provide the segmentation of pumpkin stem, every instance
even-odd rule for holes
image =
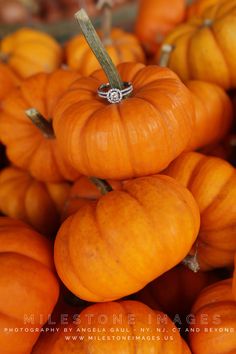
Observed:
[[[204,20],[202,24],[202,27],[211,27],[213,23],[213,20],[208,18],[204,19]]]
[[[55,137],[55,136],[51,121],[46,120],[35,108],[31,108],[24,111],[26,115],[38,129],[40,129],[45,137],[49,139],[54,139]]]
[[[102,195],[104,195],[113,190],[111,186],[106,180],[97,178],[95,177],[91,177],[89,178],[92,183],[98,188]]]
[[[7,63],[9,58],[9,54],[2,52],[0,52],[0,61],[4,63]]]
[[[196,2],[196,0],[186,0],[186,6],[191,6],[192,4]]]
[[[197,258],[198,248],[198,243],[196,243],[196,246],[194,255],[187,255],[182,262],[185,266],[186,266],[192,271],[195,273],[196,273],[200,270],[200,266]]]
[[[169,44],[163,44],[161,48],[161,52],[159,62],[159,66],[164,67],[168,67],[168,65],[170,57],[171,52],[174,50],[174,46]]]
[[[123,89],[123,83],[117,70],[106,50],[104,46],[98,36],[85,10],[82,9],[76,13],[75,16],[80,26],[85,38],[94,54],[99,62],[107,77],[111,87],[121,90]]]
[[[97,9],[102,11],[102,41],[104,45],[105,46],[110,45],[112,44],[112,40],[110,36],[111,32],[112,22],[112,14],[113,0],[99,0],[97,4]]]

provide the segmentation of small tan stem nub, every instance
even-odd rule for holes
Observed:
[[[0,52],[0,61],[4,63],[7,63],[9,59],[10,55],[3,52]]]
[[[161,48],[161,52],[159,62],[159,66],[164,67],[168,67],[171,52],[174,50],[174,46],[169,44],[163,44]]]
[[[186,0],[186,5],[187,7],[190,6],[196,2],[196,0]]]
[[[112,43],[111,35],[112,21],[112,14],[113,0],[99,0],[97,4],[97,9],[101,11],[102,11],[102,21],[101,25],[102,35],[102,41],[104,45],[104,46],[111,45]]]
[[[105,46],[110,45],[112,44],[111,33],[112,22],[111,9],[109,6],[105,6],[103,11],[102,28],[102,41]]]
[[[195,251],[194,255],[187,255],[182,262],[185,266],[186,266],[192,271],[195,273],[197,273],[200,269],[200,267],[197,256],[198,254],[198,243],[196,243],[195,247]]]
[[[213,20],[208,18],[204,19],[202,26],[203,27],[211,27],[213,23]]]
[[[94,54],[99,62],[106,75],[111,87],[121,90],[123,89],[123,83],[117,70],[96,32],[85,10],[82,9],[76,13],[75,17],[78,21],[85,38]]]
[[[91,177],[89,178],[92,183],[98,188],[102,195],[104,195],[112,191],[113,190],[109,183],[106,180],[97,178],[95,177]]]
[[[35,108],[32,108],[25,110],[25,114],[38,129],[41,130],[44,136],[49,139],[54,139],[55,137],[54,131],[53,130],[52,123],[44,118]]]

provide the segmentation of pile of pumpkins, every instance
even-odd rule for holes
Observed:
[[[108,21],[99,35],[115,66],[116,73],[123,82],[132,83],[133,92],[116,104],[98,96],[98,88],[112,80],[100,65],[83,35],[79,34],[62,45],[45,33],[29,28],[23,28],[3,38],[0,43],[0,140],[2,145],[0,179],[0,337],[1,354],[67,354],[71,353],[116,354],[130,353],[157,354],[217,354],[236,353],[236,196],[236,171],[232,163],[235,141],[236,35],[236,0],[197,0],[191,4],[183,0],[141,0],[133,34],[117,28],[108,31]],[[105,13],[111,5],[111,1],[102,0]]]

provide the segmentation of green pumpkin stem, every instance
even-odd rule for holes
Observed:
[[[38,112],[35,108],[32,108],[25,110],[25,114],[38,129],[41,130],[44,136],[49,139],[54,139],[55,137],[54,131],[52,125],[52,123],[43,117],[40,112]]]
[[[87,42],[100,64],[106,75],[111,87],[121,90],[123,89],[123,83],[117,70],[100,39],[97,34],[85,10],[82,9],[76,13],[75,16],[81,28],[81,30]]]
[[[111,186],[106,180],[97,178],[95,177],[91,177],[89,178],[92,183],[98,188],[102,195],[104,195],[112,191],[113,190]]]

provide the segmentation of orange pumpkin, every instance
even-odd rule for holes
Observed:
[[[217,85],[201,81],[187,81],[186,85],[189,89],[192,95],[195,109],[195,114],[196,118],[194,127],[192,137],[186,150],[194,150],[210,144],[214,144],[222,140],[226,136],[230,129],[232,122],[233,115],[232,104],[230,99],[223,89],[218,86]]]
[[[228,279],[223,281],[216,283],[205,289],[201,292],[193,307],[192,311],[194,318],[190,326],[189,340],[191,349],[194,354],[224,354],[235,353],[236,343],[236,338],[235,334],[236,328],[236,301],[234,301],[232,293],[232,279]]]
[[[156,309],[160,309],[165,313],[167,313],[173,319],[177,314],[182,322],[190,312],[192,305],[203,288],[220,279],[214,272],[199,272],[195,273],[183,265],[178,265],[149,284],[136,295],[136,299],[143,302],[152,308]]]
[[[223,88],[227,89],[236,87],[236,42],[235,38],[236,24],[234,19],[236,12],[236,0],[223,0],[218,4],[207,9],[200,17],[194,17],[187,22],[177,27],[165,38],[164,43],[172,46],[175,49],[171,52],[168,66],[179,75],[180,78],[185,81],[193,79],[197,79],[210,82],[217,84]]]
[[[63,93],[80,75],[75,72],[60,69],[51,74],[43,73],[37,74],[23,81],[20,87],[14,90],[2,103],[2,111],[0,114],[0,136],[7,149],[7,155],[11,162],[18,167],[29,171],[31,175],[39,180],[47,182],[60,182],[64,180],[72,180],[77,178],[78,174],[62,156],[58,146],[57,140],[53,134],[52,129],[48,131],[43,132],[34,125],[26,115],[25,111],[30,108],[34,108],[38,110],[50,128],[50,122],[54,117],[53,111],[58,100]]]
[[[164,169],[167,165],[185,149],[190,139],[195,118],[193,110],[191,95],[175,74],[168,69],[154,66],[146,66],[135,63],[124,63],[117,66],[123,80],[133,83],[134,90],[130,97],[117,104],[109,104],[107,100],[98,97],[97,92],[98,87],[107,80],[102,70],[89,77],[77,80],[60,100],[54,112],[54,119],[53,124],[60,148],[71,164],[83,175],[92,176],[108,179],[119,179],[124,180],[129,178],[153,174]]]
[[[59,67],[62,62],[62,50],[60,46],[53,37],[47,34],[37,30],[29,28],[22,28],[10,34],[2,39],[0,43],[0,58],[10,66],[18,74],[22,77],[25,78],[40,72],[50,73]]]
[[[189,251],[197,235],[199,227],[199,212],[194,200],[189,192],[170,177],[164,176],[154,176],[141,178],[126,182],[122,191],[112,191],[103,196],[98,200],[84,205],[74,214],[66,219],[59,230],[56,238],[54,253],[57,272],[67,288],[80,298],[90,301],[101,302],[117,299],[141,289],[148,283],[181,261]]]
[[[14,220],[9,218],[1,217],[0,222],[0,302],[1,306],[0,313],[0,345],[2,353],[13,354],[25,354],[30,352],[40,333],[39,330],[47,321],[57,301],[59,293],[59,286],[54,271],[52,252],[50,245],[46,239],[18,220]],[[18,333],[15,329],[19,329]]]
[[[93,200],[98,200],[101,195],[99,189],[92,183],[88,177],[80,176],[75,182],[71,188],[67,199],[66,199],[62,213],[62,219],[64,219],[78,211],[81,206],[85,204],[89,204]],[[113,190],[118,190],[122,189],[122,182],[116,181],[107,181],[111,186]]]
[[[142,303],[135,301],[123,301],[121,302],[113,302],[93,305],[83,310],[74,322],[70,320],[69,325],[65,326],[61,325],[58,333],[42,335],[33,349],[32,354],[42,354],[46,353],[55,354],[62,354],[77,353],[84,354],[88,353],[99,354],[119,354],[123,353],[130,354],[137,353],[148,354],[152,353],[173,354],[189,354],[190,352],[173,322],[161,312],[154,311]],[[78,340],[70,341],[66,340],[63,326],[71,329],[70,335],[77,335]],[[92,326],[94,333],[89,333]],[[92,318],[90,324],[88,318]],[[104,330],[101,334],[101,326]],[[83,335],[79,335],[83,329]],[[119,323],[117,319],[121,319]],[[159,321],[163,318],[163,322]],[[145,332],[142,331],[145,327]]]
[[[111,32],[110,37],[110,42],[104,44],[107,51],[115,65],[124,62],[138,62],[145,63],[145,56],[142,48],[138,40],[134,35],[123,30],[118,28],[114,28]],[[79,34],[67,42],[65,48],[66,64],[71,68],[80,71],[83,76],[87,76],[91,74],[96,70],[102,68],[88,45],[83,35]]]
[[[233,106],[231,100],[222,88],[217,85],[198,80],[190,80],[185,83],[191,93],[195,110],[195,128],[194,126],[192,137],[189,143],[187,150],[193,150],[204,147],[204,146],[216,143],[223,139],[229,131],[232,122],[233,114]],[[162,66],[167,67],[169,62],[170,57],[171,47],[167,45],[161,49],[162,50],[160,58],[158,63]]]
[[[135,25],[135,32],[138,38],[139,38],[145,49],[149,53],[155,53],[161,43],[166,35],[174,28],[180,23],[184,20],[185,16],[186,8],[186,0],[140,0],[139,3],[139,7]]]
[[[0,64],[0,100],[4,99],[10,92],[15,86],[19,85],[20,80],[16,74],[10,69],[10,67],[5,64],[1,63]]]
[[[4,168],[0,173],[0,211],[6,215],[23,221],[30,225],[42,234],[51,235],[56,231],[59,226],[61,206],[65,201],[69,192],[70,187],[68,183],[54,184],[45,184],[34,179],[25,171],[12,167]]]
[[[236,240],[235,236],[236,224],[235,216],[236,210],[235,197],[236,199],[236,173],[234,168],[227,162],[219,158],[205,156],[199,153],[189,152],[181,155],[172,163],[164,173],[175,178],[179,182],[190,190],[198,204],[201,216],[201,226],[197,241],[198,245],[197,249],[199,265],[202,270],[208,270],[214,268],[228,266],[232,266],[234,254],[236,250]]]

